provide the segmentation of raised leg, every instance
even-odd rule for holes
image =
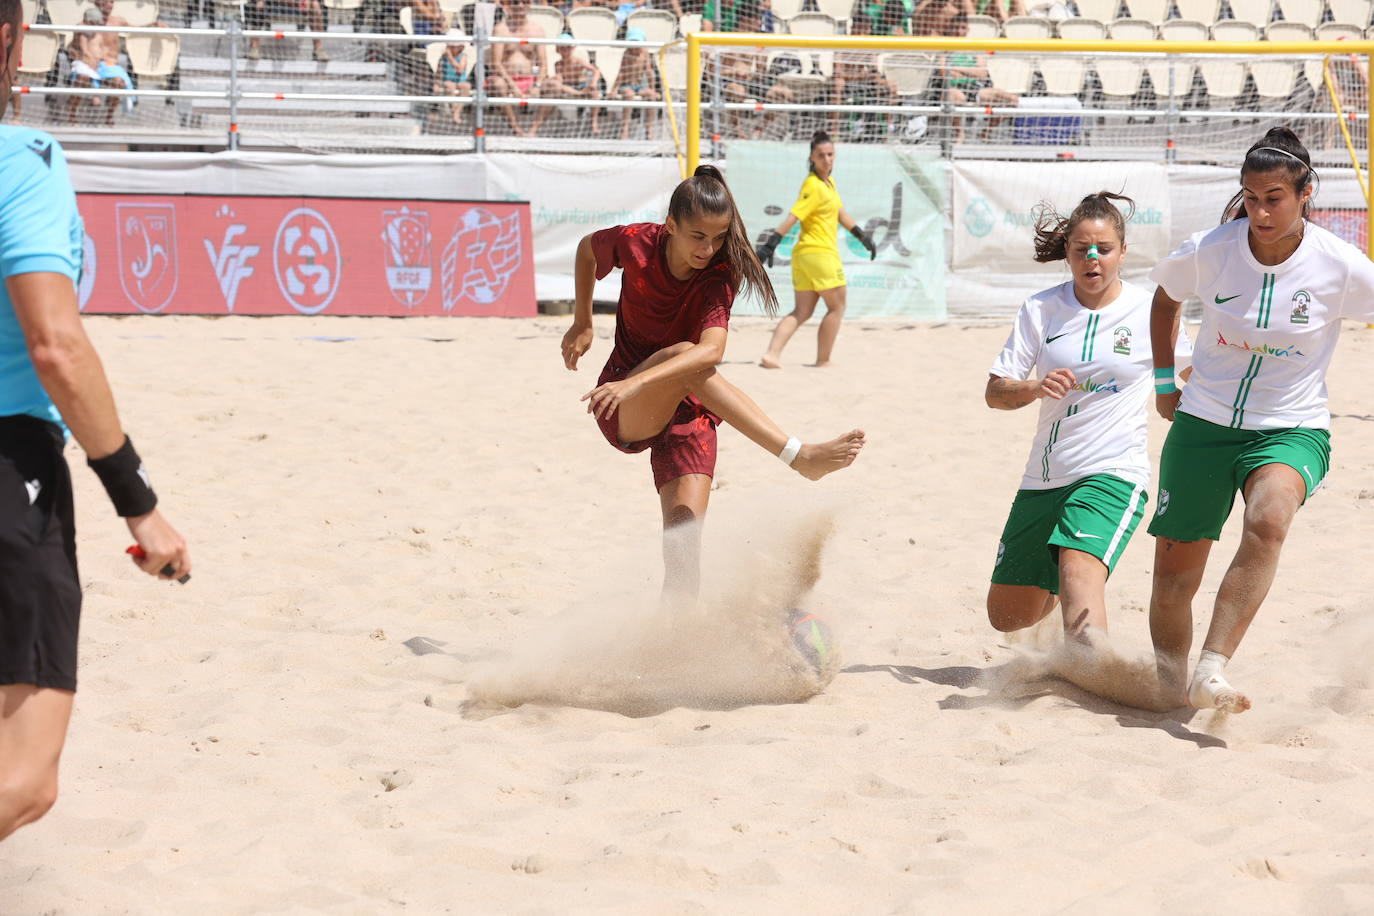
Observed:
[[[989,589],[986,605],[990,625],[1002,632],[1011,632],[1029,627],[1039,622],[1053,610],[1058,600],[1052,592],[1035,586],[999,584],[992,584]]]

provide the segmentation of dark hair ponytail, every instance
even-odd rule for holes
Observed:
[[[699,165],[693,176],[679,183],[669,201],[668,216],[680,225],[686,220],[703,215],[717,216],[729,215],[730,221],[723,250],[725,262],[729,265],[733,285],[741,292],[747,286],[762,298],[765,312],[771,317],[778,312],[778,300],[768,275],[747,237],[744,225],[732,196],[719,169],[711,165]]]
[[[811,156],[819,145],[833,142],[829,134],[823,130],[816,130],[813,135],[810,142],[810,146],[808,154],[808,168],[811,174],[815,174],[815,166]]]
[[[1307,188],[1312,186],[1317,177],[1311,165],[1310,155],[1294,131],[1284,125],[1271,129],[1248,150],[1241,168],[1241,182],[1250,173],[1285,172],[1289,178],[1296,194],[1300,197]],[[1221,223],[1247,216],[1243,205],[1244,193],[1243,189],[1233,196],[1224,209]],[[1301,215],[1305,219],[1310,215],[1310,198],[1304,202]]]
[[[1111,222],[1124,244],[1126,236],[1125,225],[1133,217],[1136,208],[1133,200],[1129,197],[1104,190],[1088,195],[1082,199],[1068,217],[1061,217],[1050,203],[1042,202],[1035,208],[1034,245],[1036,262],[1045,263],[1065,259],[1067,255],[1067,238],[1083,220],[1100,219]],[[1123,201],[1128,208],[1124,217],[1119,207],[1111,201]]]

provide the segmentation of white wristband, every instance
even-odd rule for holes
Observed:
[[[789,466],[794,462],[800,451],[802,444],[798,438],[794,437],[790,437],[778,456],[783,463]]]

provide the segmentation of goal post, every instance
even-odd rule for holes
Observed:
[[[1218,60],[1238,56],[1251,59],[1270,57],[1310,58],[1318,55],[1364,56],[1366,81],[1365,120],[1366,156],[1374,156],[1374,117],[1369,117],[1369,97],[1374,94],[1374,40],[1231,41],[1125,40],[1097,40],[1002,38],[931,37],[840,35],[818,35],[699,32],[686,35],[686,84],[685,165],[687,174],[694,172],[702,157],[704,50],[709,49],[801,50],[815,52],[855,51],[886,52],[959,52],[994,56],[1000,53],[1091,57],[1100,63],[1111,58],[1146,57],[1152,60],[1186,57]],[[1366,196],[1366,250],[1374,258],[1374,209]],[[1084,117],[1095,113],[1084,110]],[[1207,112],[1188,112],[1200,116]]]

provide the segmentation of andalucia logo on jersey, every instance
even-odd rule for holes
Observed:
[[[1290,322],[1296,324],[1307,324],[1309,320],[1309,311],[1311,296],[1306,290],[1299,290],[1292,296],[1292,309],[1290,315]]]
[[[1113,332],[1113,349],[1116,354],[1129,355],[1131,352],[1131,345],[1132,333],[1130,328],[1123,326],[1116,328]]]

